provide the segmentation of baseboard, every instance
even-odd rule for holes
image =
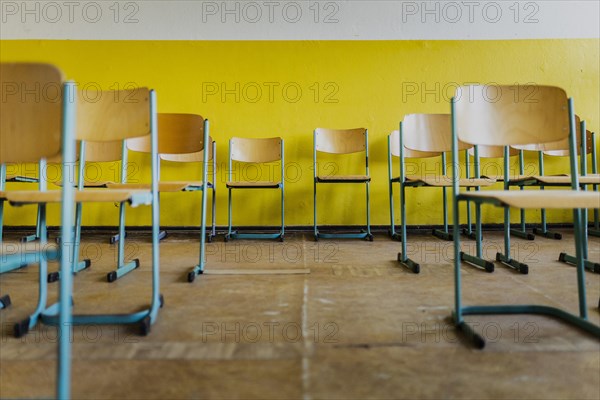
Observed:
[[[366,227],[362,225],[320,225],[318,230],[325,231],[331,230],[352,231],[359,231]],[[413,233],[430,232],[434,229],[443,229],[443,225],[408,225],[407,231]],[[278,231],[281,226],[244,226],[242,227],[234,227],[235,230],[243,232],[256,231]],[[118,226],[83,226],[81,232],[109,232],[113,233],[118,230]],[[199,232],[198,226],[161,226],[161,229],[173,232]],[[291,233],[296,232],[300,233],[309,232],[313,232],[313,226],[292,225],[285,227],[286,231]],[[35,228],[31,226],[4,226],[5,232],[30,232]],[[504,224],[483,224],[482,229],[486,231],[504,231]],[[128,226],[126,231],[133,232],[150,232],[152,226]],[[562,223],[547,224],[549,229],[572,229],[574,224]],[[374,233],[387,233],[389,229],[389,225],[372,225],[370,230]],[[216,226],[217,232],[219,234],[227,232],[227,226]],[[49,232],[56,232],[61,228],[57,226],[52,226],[47,228]],[[526,224],[526,227],[529,231],[535,227],[539,227],[539,224]],[[511,228],[520,228],[520,224],[511,224]],[[400,225],[396,225],[396,231],[400,229]]]

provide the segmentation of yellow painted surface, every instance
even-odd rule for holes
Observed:
[[[312,225],[312,130],[316,127],[365,127],[369,128],[372,224],[389,224],[387,172],[387,135],[406,113],[449,113],[448,100],[455,86],[466,83],[543,84],[563,87],[575,100],[576,112],[587,120],[589,129],[597,131],[599,126],[599,40],[525,40],[521,41],[399,41],[353,42],[304,41],[294,42],[76,41],[0,41],[0,61],[42,61],[56,64],[71,78],[85,88],[109,90],[132,85],[156,88],[159,112],[199,113],[211,120],[211,134],[218,143],[217,200],[217,224],[227,223],[227,192],[225,187],[229,138],[233,136],[263,137],[280,136],[285,139],[288,178],[286,182],[286,223],[290,225]],[[319,186],[320,224],[364,224],[364,189],[359,185]],[[234,225],[275,225],[279,223],[279,200],[276,191],[239,191],[234,193]],[[190,226],[198,224],[200,194],[181,193],[162,196],[161,225]],[[408,189],[409,224],[441,224],[441,191],[437,189]],[[92,205],[84,207],[84,225],[116,225],[118,209],[112,205]],[[363,160],[358,156],[342,157],[323,158],[321,165],[325,172],[363,173]],[[6,225],[34,224],[34,208],[9,208],[6,213]],[[234,167],[234,176],[270,181],[277,168]],[[163,165],[163,179],[199,178],[199,172],[193,167]],[[132,154],[132,180],[147,180],[148,160]],[[128,224],[149,225],[149,208],[128,211]],[[102,179],[115,179],[118,166],[107,165],[101,168]],[[568,163],[554,160],[547,164],[547,173],[560,172]],[[571,212],[550,213],[551,222],[570,221]],[[486,210],[483,222],[498,222],[501,214]],[[58,209],[52,206],[50,224],[58,223]],[[537,163],[534,155],[527,155],[528,171]],[[424,164],[419,161],[418,165],[432,171],[435,161]],[[98,169],[90,169],[87,173],[96,176]]]

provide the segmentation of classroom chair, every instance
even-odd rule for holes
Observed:
[[[150,190],[108,189],[84,189],[75,191],[75,203],[97,202],[102,203],[128,203],[131,207],[151,206],[152,222],[152,276],[150,305],[140,311],[126,314],[73,315],[72,324],[138,324],[143,335],[149,334],[152,324],[156,321],[159,307],[164,303],[159,291],[159,256],[158,239],[159,215],[158,192],[158,147],[156,115],[156,96],[154,91],[146,88],[136,88],[127,90],[99,92],[95,102],[86,101],[87,96],[77,96],[77,119],[76,138],[81,141],[114,141],[143,136],[151,135],[152,161],[152,184]],[[29,317],[16,324],[14,330],[16,338],[23,336],[40,321],[55,326],[58,322],[58,303],[46,308],[46,296],[40,296],[37,308]],[[11,204],[44,204],[60,202],[60,191],[20,191],[15,193],[10,192],[8,198]],[[47,279],[40,279],[40,293],[47,293]],[[61,268],[61,282],[66,277]],[[80,165],[85,163],[85,159],[80,159]],[[68,276],[69,282],[72,276],[69,272]],[[77,241],[73,247],[80,246]],[[63,184],[63,188],[72,185]],[[41,224],[45,226],[45,217]],[[67,237],[61,236],[63,242]],[[121,252],[119,259],[124,258]],[[46,276],[45,269],[42,275]]]
[[[578,178],[575,148],[575,119],[572,99],[568,99],[564,90],[556,87],[538,86],[535,101],[521,97],[515,98],[515,86],[485,86],[475,85],[459,87],[451,101],[453,201],[455,304],[453,320],[458,329],[479,348],[486,346],[484,341],[463,318],[469,315],[524,314],[538,314],[554,317],[576,326],[600,338],[600,327],[588,322],[585,289],[585,275],[583,263],[583,222],[581,209],[597,207],[598,198],[596,194],[581,191]],[[549,209],[572,208],[574,221],[579,307],[579,316],[558,308],[542,305],[481,305],[463,306],[460,264],[464,257],[460,247],[460,225],[459,202],[468,200],[478,205],[486,204],[502,207],[504,211],[504,235],[505,245],[504,254],[498,253],[497,260],[514,268],[518,268],[518,261],[512,259],[510,252],[510,208],[545,208]],[[508,146],[555,142],[569,137],[570,144],[571,180],[571,190],[541,191],[510,191],[508,186],[509,176]],[[505,150],[504,162],[505,190],[494,191],[460,192],[458,164],[459,140],[473,145],[504,146]],[[495,98],[493,103],[488,98]]]
[[[392,239],[400,241],[402,239],[400,234],[396,232],[395,219],[394,193],[393,189],[395,184],[400,182],[400,176],[395,176],[393,166],[393,158],[397,157],[400,163],[400,144],[399,131],[394,129],[388,136],[388,188],[389,196],[390,218],[390,227],[388,233]],[[408,149],[404,146],[404,157],[417,159],[434,157],[439,155],[438,153],[424,152]]]
[[[272,138],[243,138],[235,137],[230,139],[229,144],[229,161],[228,180],[226,184],[228,191],[228,229],[224,238],[225,242],[231,239],[278,239],[283,242],[285,233],[284,192],[285,175],[284,154],[284,140],[278,137]],[[232,230],[232,193],[233,189],[279,189],[281,194],[281,226],[279,233],[241,233]],[[233,180],[233,161],[240,163],[267,163],[279,161],[281,172],[281,181],[263,181]]]
[[[208,148],[209,150],[208,161],[212,163],[212,180],[208,180],[207,186],[211,191],[211,207],[212,211],[211,218],[211,228],[206,237],[207,242],[211,243],[216,236],[216,175],[217,171],[216,150],[216,142],[209,136]],[[188,154],[160,154],[161,160],[178,164],[180,163],[199,162],[203,162],[204,156],[204,151]]]
[[[72,171],[75,161],[75,85],[71,82],[64,82],[62,72],[53,66],[47,64],[4,63],[0,65],[0,78],[2,94],[2,103],[0,109],[0,164],[24,162],[35,162],[61,155],[63,172]],[[14,205],[39,204],[41,212],[40,229],[40,252],[34,255],[30,252],[2,256],[2,262],[14,260],[18,263],[22,260],[39,263],[39,286],[38,313],[44,308],[47,291],[45,282],[48,259],[68,254],[68,244],[72,239],[74,188],[71,184],[63,186],[62,191],[55,196],[61,204],[61,234],[65,239],[58,250],[47,246],[46,213],[45,202],[38,202],[49,192],[43,191],[28,191],[24,198],[21,191],[0,192],[0,197]],[[60,260],[60,268],[68,278],[64,279],[60,286],[58,304],[55,308],[58,318],[58,369],[56,398],[68,399],[70,395],[70,379],[71,299],[70,258],[62,256]],[[57,86],[62,89],[59,99],[42,96],[24,96],[7,90],[14,85],[20,88]],[[42,172],[45,163],[41,162]],[[69,174],[70,178],[74,180],[73,174]]]
[[[400,186],[401,230],[401,251],[398,255],[397,259],[399,263],[416,274],[420,272],[420,265],[408,257],[407,248],[406,187],[417,187],[442,188],[444,205],[446,198],[446,188],[452,186],[452,179],[447,175],[446,160],[446,153],[451,150],[450,131],[450,114],[409,114],[400,123],[399,135],[400,165],[400,174],[399,178]],[[441,157],[441,175],[430,175],[423,172],[419,175],[406,175],[405,159],[409,154],[405,154],[405,148],[414,151],[434,157]],[[486,178],[475,178],[467,177],[459,180],[459,187],[474,187],[489,186],[496,182],[492,179]],[[484,260],[475,258],[469,261],[475,265],[483,268],[488,272],[494,272],[493,264]],[[442,204],[444,230],[434,235],[446,239],[443,233],[448,233],[448,220],[446,207]],[[481,230],[481,222],[479,210],[477,208],[477,231]],[[465,150],[472,146],[461,141],[458,148]],[[480,246],[481,235],[478,234],[478,246]]]
[[[159,113],[158,118],[158,129],[160,133],[158,137],[158,150],[159,157],[165,154],[167,158],[181,162],[199,162],[202,180],[198,181],[158,181],[158,193],[197,192],[202,191],[200,207],[201,212],[200,231],[200,241],[199,262],[188,274],[188,281],[193,282],[196,276],[203,273],[205,262],[206,216],[206,194],[208,187],[207,175],[209,155],[210,151],[203,151],[212,147],[209,141],[209,121],[199,115],[191,114]],[[128,150],[152,155],[152,146],[148,137],[128,139],[126,143]],[[151,185],[143,183],[139,184],[108,184],[108,188],[135,189],[147,189]],[[125,269],[121,269],[111,272],[112,276],[108,277],[109,281],[113,281],[130,272],[130,267]],[[124,233],[124,213],[120,221],[120,233]],[[198,160],[198,152],[202,152],[202,159]],[[157,160],[157,168],[161,162]],[[119,246],[124,245],[119,241]],[[160,178],[160,169],[158,174]]]
[[[567,174],[551,175],[545,175],[544,155],[552,157],[569,157],[569,144],[567,140],[561,140],[559,142],[525,146],[523,147],[528,150],[536,151],[538,155],[539,174],[522,181],[522,185],[539,187],[540,191],[548,187],[565,187],[570,185],[570,178]],[[587,175],[587,155],[591,153],[593,170],[597,168],[596,164],[592,133],[586,130],[586,122],[576,117],[576,152],[580,159],[581,165],[581,174],[577,177],[582,190],[587,190],[587,186],[592,186],[600,184],[600,178],[597,174]],[[584,266],[587,270],[600,274],[600,264],[592,261],[588,259],[588,248],[587,244],[588,232],[587,222],[582,228],[584,232],[583,250]],[[541,210],[541,228],[534,228],[533,233],[549,238],[559,240],[563,237],[560,233],[549,231],[547,227],[546,211],[543,207]],[[559,254],[559,261],[574,265],[576,262],[575,257],[564,252]],[[586,222],[588,218],[587,209],[582,211],[582,217]]]
[[[329,239],[333,238],[352,239],[352,238],[365,239],[373,241],[370,224],[370,184],[371,178],[369,174],[369,161],[368,130],[364,128],[348,129],[334,129],[318,128],[314,130],[313,138],[314,204],[314,238],[316,242],[321,238]],[[317,184],[364,184],[366,192],[366,230],[356,233],[324,233],[319,231],[317,220]],[[319,175],[318,161],[318,152],[340,155],[345,155],[355,153],[365,153],[365,175]]]

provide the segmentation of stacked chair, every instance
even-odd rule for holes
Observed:
[[[314,205],[314,238],[316,242],[321,238],[331,239],[334,238],[350,239],[355,238],[373,241],[373,237],[370,227],[370,184],[371,178],[369,174],[369,158],[368,135],[367,129],[362,128],[341,130],[335,129],[318,128],[314,130],[313,137]],[[324,233],[319,231],[317,221],[317,184],[364,184],[366,191],[366,230],[356,233]],[[365,156],[365,175],[319,175],[317,153],[325,153],[341,155],[364,152]]]
[[[582,210],[598,207],[598,193],[583,192],[580,188],[576,156],[576,126],[573,102],[561,88],[542,86],[537,87],[535,102],[514,96],[517,88],[508,86],[469,86],[459,88],[451,102],[452,132],[454,235],[455,306],[453,318],[455,324],[477,347],[483,348],[486,342],[465,322],[464,317],[470,315],[521,314],[539,314],[554,317],[576,326],[600,338],[600,328],[588,321],[585,289],[584,250],[584,225],[588,223],[584,219]],[[502,207],[504,211],[505,241],[505,251],[497,255],[497,260],[511,266],[518,266],[519,262],[510,257],[510,208],[573,209],[573,218],[575,233],[576,277],[578,288],[579,316],[558,308],[542,305],[479,305],[463,306],[460,261],[465,259],[460,247],[459,205],[460,201],[470,201],[478,205],[487,204]],[[508,167],[508,147],[557,142],[565,139],[569,140],[571,190],[537,191],[510,191],[508,187],[509,176]],[[459,141],[473,145],[504,146],[504,156],[505,190],[460,192],[458,164]],[[493,98],[498,101],[490,102],[488,98]]]
[[[204,151],[211,147],[209,140],[209,121],[199,115],[191,114],[162,113],[158,115],[158,128],[160,132],[158,139],[158,155],[182,162],[193,162],[200,165],[202,181],[158,181],[158,193],[202,192],[200,205],[201,215],[200,227],[201,231],[200,240],[199,262],[188,274],[188,281],[193,282],[196,276],[203,273],[205,264],[206,216],[206,193],[208,189],[207,173],[208,167],[209,151]],[[147,137],[127,139],[126,145],[129,151],[145,153],[153,157],[151,140]],[[108,280],[113,281],[123,276],[137,267],[130,264],[123,264],[122,255],[120,258],[119,268],[109,273]],[[140,183],[142,184],[107,184],[110,189],[143,190],[149,188],[151,184]],[[120,236],[125,232],[124,221],[124,210],[121,210],[120,227]],[[198,162],[197,155],[200,151],[203,159]],[[119,242],[120,250],[123,246],[123,239]],[[158,166],[161,161],[152,159]]]

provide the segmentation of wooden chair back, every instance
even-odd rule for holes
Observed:
[[[458,87],[454,96],[455,105],[455,120],[458,139],[471,144],[498,146],[513,146],[555,142],[569,137],[568,99],[565,91],[557,87],[545,86],[535,86],[533,92],[517,85],[513,86],[487,85],[475,85]]]
[[[0,78],[1,92],[0,115],[0,163],[15,163],[26,162],[35,163],[44,158],[55,158],[60,159],[61,152],[63,95],[63,76],[60,70],[51,65],[45,64],[21,63],[0,63]]]
[[[439,152],[424,152],[410,149],[405,146],[404,151],[404,158],[427,158],[439,156],[442,154]],[[399,157],[400,155],[399,134],[399,130],[394,130],[390,135],[390,151],[392,156]]]
[[[346,129],[334,129],[318,128],[314,130],[315,137],[316,151],[337,154],[348,154],[366,151],[366,128]]]
[[[150,96],[148,88],[137,88],[128,90],[112,91],[82,91],[78,92],[77,113],[77,124],[76,135],[78,140],[82,140],[98,142],[109,142],[150,135]]]
[[[162,160],[174,162],[203,162],[204,158],[204,150],[199,152],[182,154],[160,154],[160,157]],[[208,161],[212,161],[214,156],[213,151],[213,141],[212,137],[209,137],[208,144],[208,148],[209,152],[208,157]]]
[[[480,158],[500,158],[504,157],[504,146],[494,146],[478,145],[478,154]],[[513,147],[509,147],[509,157],[515,156],[519,154],[519,149]],[[469,156],[474,156],[475,151],[474,146],[468,149]]]
[[[186,154],[198,152],[204,150],[204,120],[202,116],[194,114],[190,114],[158,113],[158,154]],[[142,152],[147,153],[151,153],[151,142],[150,137],[142,137],[127,140],[127,148],[132,151]]]
[[[258,163],[271,162],[281,160],[282,156],[281,151],[281,138],[277,137],[271,138],[246,138],[234,137],[230,139],[230,159],[234,161],[252,163]]]
[[[569,156],[569,144],[568,139],[564,139],[564,140],[547,144],[544,154],[551,156],[558,156],[562,157]],[[592,132],[586,129],[586,154],[592,154],[593,150],[593,141]],[[581,137],[579,132],[576,137],[577,147],[577,155],[581,155]],[[577,126],[581,132],[580,125]]]
[[[120,161],[122,158],[123,140],[116,140],[118,141],[96,142],[93,141],[85,142],[85,162],[109,162]]]
[[[452,150],[451,119],[449,114],[410,114],[405,116],[402,125],[404,144],[408,149],[424,152],[448,152]],[[467,149],[473,146],[466,143],[459,141],[459,150]]]

